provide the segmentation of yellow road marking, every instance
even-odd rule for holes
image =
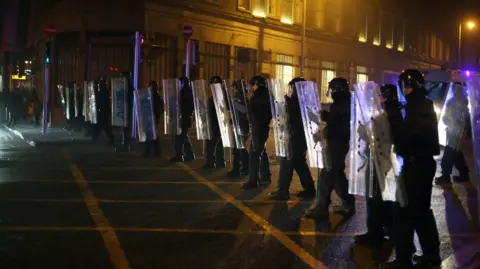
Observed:
[[[178,185],[204,185],[203,183],[196,181],[190,181],[192,182],[184,181],[149,181],[141,180],[143,181],[127,180],[85,180],[90,184],[155,184],[162,184],[169,185],[167,184]],[[37,180],[30,180],[0,180],[1,183],[78,183],[78,180],[48,180],[50,179],[42,180],[43,179]],[[212,182],[213,184],[226,185],[239,185],[243,182],[219,181],[215,181],[217,182]]]
[[[110,256],[111,261],[115,268],[120,269],[130,269],[131,267],[127,259],[124,251],[121,247],[120,243],[114,231],[107,228],[112,228],[108,220],[105,216],[99,205],[99,202],[89,188],[87,182],[84,178],[80,170],[76,164],[69,164],[73,176],[76,180],[83,196],[91,217],[94,222],[96,227],[101,228],[105,228],[105,230],[101,230],[101,235],[107,250]],[[69,153],[67,149],[63,149],[64,158],[70,161]]]
[[[290,238],[284,233],[279,230],[270,224],[269,222],[258,215],[249,208],[229,194],[225,192],[217,186],[196,172],[188,166],[182,163],[176,163],[181,167],[182,167],[191,175],[199,181],[203,183],[207,186],[219,196],[232,204],[260,226],[267,232],[278,240],[282,244],[309,266],[313,268],[323,268],[327,269],[327,267],[305,250],[297,244]]]
[[[100,227],[78,226],[58,226],[60,227],[52,226],[0,226],[0,231],[49,231],[53,232],[60,231],[89,231],[112,232],[141,232],[164,233],[188,233],[211,234],[221,234],[244,235],[260,235],[273,236],[273,231],[248,231],[228,230],[206,229],[171,228],[155,228],[133,227]],[[342,237],[346,236],[353,237],[362,233],[318,232],[320,231],[286,231],[282,234],[293,236],[325,236]],[[464,233],[460,234],[441,234],[440,237],[450,238],[448,237],[459,238],[476,238],[480,237],[480,234],[476,233]]]

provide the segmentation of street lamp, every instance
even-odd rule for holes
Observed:
[[[461,69],[462,65],[461,61],[462,57],[462,27],[463,23],[462,20],[459,24],[459,35],[458,54],[458,69]],[[471,20],[466,22],[466,25],[469,30],[473,30],[476,26],[475,22]]]

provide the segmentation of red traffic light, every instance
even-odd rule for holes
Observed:
[[[118,71],[119,70],[118,67],[111,67],[110,65],[109,70],[112,71]]]

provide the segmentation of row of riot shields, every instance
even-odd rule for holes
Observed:
[[[468,108],[469,108],[470,120],[472,135],[472,141],[474,160],[474,171],[477,187],[477,193],[478,211],[480,216],[480,175],[479,177],[480,169],[480,77],[472,77],[467,80],[467,91],[469,103]]]
[[[72,118],[78,117],[79,113],[79,99],[78,101],[79,90],[76,84],[75,84],[67,86],[60,85],[56,85],[61,99],[61,102],[65,112],[65,116],[67,120],[74,119]]]

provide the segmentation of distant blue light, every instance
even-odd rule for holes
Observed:
[[[50,63],[50,58],[48,57],[46,57],[45,61],[46,63]]]
[[[465,72],[467,77],[469,77],[471,74],[472,73],[468,70]]]

